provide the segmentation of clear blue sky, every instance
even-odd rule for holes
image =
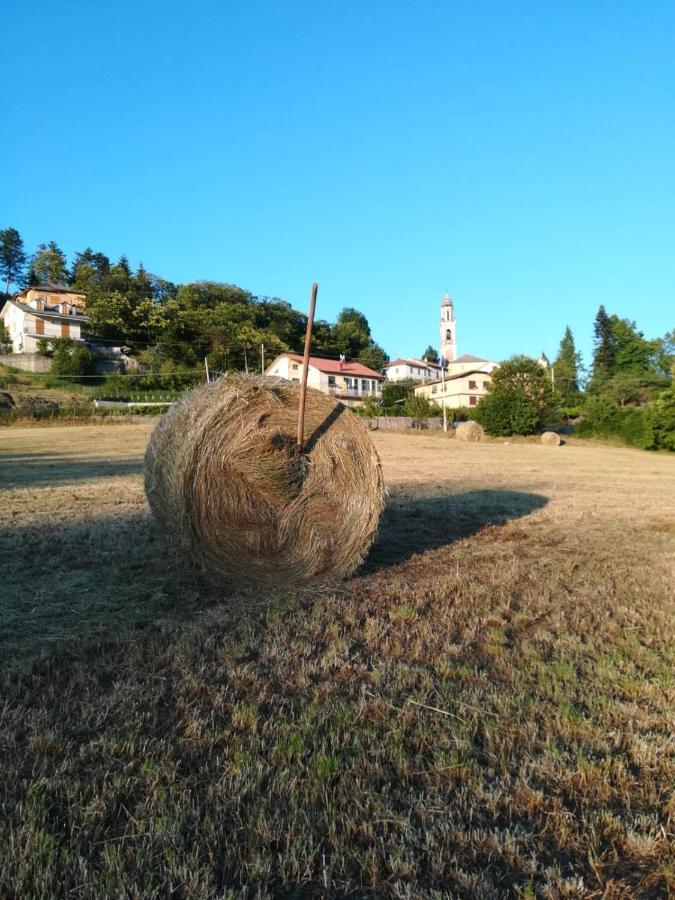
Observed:
[[[367,314],[375,337],[392,356],[419,353],[438,340],[438,304],[445,289],[456,299],[459,351],[500,359],[515,352],[555,354],[565,324],[570,324],[587,361],[596,307],[634,318],[650,338],[675,327],[675,4],[656,0],[559,2],[395,2],[285,2],[278,0],[92,3],[88,0],[0,3],[3,69],[0,227],[16,226],[31,251],[39,241],[56,240],[69,256],[88,245],[115,258],[122,253],[172,281],[215,279],[234,282],[256,293],[280,296],[305,310],[312,280],[320,284],[318,315],[333,320],[343,306],[355,306]]]

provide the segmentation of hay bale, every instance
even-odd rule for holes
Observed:
[[[559,435],[555,432],[547,431],[541,434],[541,443],[546,446],[559,446],[561,443],[561,439]]]
[[[479,442],[483,439],[485,434],[483,428],[479,423],[472,421],[460,422],[456,430],[456,436],[458,440],[469,442]]]
[[[308,389],[305,418],[305,447],[301,455],[295,451],[299,387],[278,379],[237,376],[223,378],[189,392],[163,416],[149,441],[145,459],[145,490],[154,515],[182,552],[219,579],[235,585],[253,584],[275,586],[331,580],[349,575],[362,561],[374,538],[383,504],[384,490],[379,458],[361,421],[330,396]]]

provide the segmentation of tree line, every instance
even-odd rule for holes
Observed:
[[[211,370],[240,369],[260,370],[263,353],[268,363],[276,354],[287,351],[302,352],[308,317],[280,298],[259,296],[232,284],[204,280],[178,285],[147,271],[141,264],[134,271],[125,255],[114,263],[105,253],[88,248],[75,254],[70,266],[64,253],[54,241],[39,245],[33,254],[27,255],[18,229],[0,229],[0,276],[5,284],[5,299],[9,297],[10,286],[25,287],[41,283],[60,284],[87,293],[88,332],[103,343],[128,345],[149,370],[158,372],[162,369],[193,368],[207,357]],[[374,339],[366,316],[352,306],[341,311],[335,323],[319,320],[314,322],[313,351],[320,355],[336,358],[342,354],[380,372],[389,358]]]

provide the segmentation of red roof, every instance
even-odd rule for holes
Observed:
[[[384,378],[381,374],[357,362],[349,362],[310,356],[309,361],[309,365],[324,373],[331,374],[341,374],[347,376],[355,376],[379,379]],[[291,354],[287,355],[294,361],[302,363],[304,358],[299,355]]]

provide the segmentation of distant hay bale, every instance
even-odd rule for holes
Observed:
[[[546,446],[558,446],[561,444],[561,440],[560,435],[556,433],[551,431],[547,431],[541,434],[541,443]]]
[[[379,458],[361,421],[330,396],[308,388],[305,418],[305,448],[300,455],[294,450],[300,387],[277,379],[238,376],[223,378],[189,392],[163,416],[150,439],[145,458],[145,489],[153,514],[181,551],[215,576],[234,585],[298,585],[346,577],[361,563],[375,537],[383,504],[384,490]]]
[[[479,423],[472,421],[460,422],[456,430],[456,436],[458,440],[469,442],[479,442],[483,439],[485,434],[483,428]]]

